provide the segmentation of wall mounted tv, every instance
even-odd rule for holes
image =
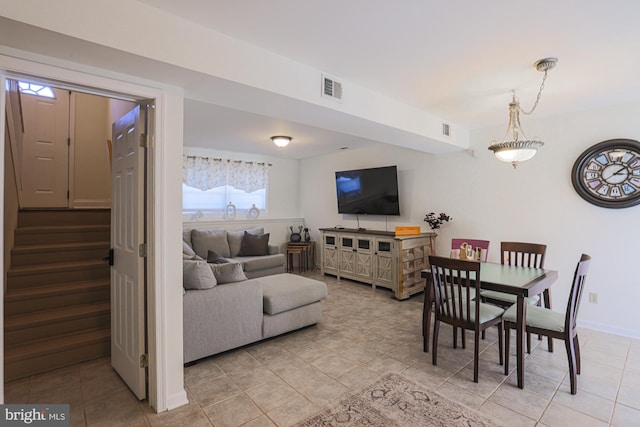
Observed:
[[[382,167],[335,172],[338,212],[342,214],[392,215],[400,215],[398,192],[397,170],[396,166]]]

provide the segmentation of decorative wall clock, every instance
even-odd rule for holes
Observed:
[[[578,157],[573,167],[571,176],[573,185],[576,191],[583,199],[597,206],[608,208],[625,208],[640,204],[640,142],[629,139],[613,139],[598,143],[589,148]]]

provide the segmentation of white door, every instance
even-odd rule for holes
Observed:
[[[138,106],[113,124],[112,131],[112,213],[111,245],[113,250],[113,264],[111,268],[111,362],[113,367],[140,400],[146,398],[146,370],[141,362],[141,356],[145,354],[145,287],[144,258],[139,252],[140,245],[144,243],[144,202],[145,198],[144,185],[144,148],[139,147],[140,135],[144,133],[146,113]]]
[[[21,169],[22,173],[22,190],[20,194],[20,207],[35,208],[64,207],[68,206],[69,126],[69,91],[60,89],[51,88],[55,95],[55,99],[36,95],[21,93],[24,122],[23,148]]]

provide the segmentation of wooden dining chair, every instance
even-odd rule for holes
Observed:
[[[505,311],[497,306],[474,301],[474,297],[480,291],[480,263],[476,261],[468,261],[443,257],[430,256],[429,261],[431,266],[432,284],[435,306],[435,317],[432,347],[432,364],[437,366],[437,347],[440,323],[442,322],[452,325],[454,329],[454,348],[456,348],[456,329],[461,327],[463,335],[467,329],[474,331],[474,382],[478,382],[479,342],[480,332],[492,326],[497,326],[499,334],[499,363],[503,365],[502,315]]]
[[[578,311],[591,258],[589,255],[583,254],[576,268],[565,315],[546,308],[535,306],[527,307],[525,323],[527,332],[544,335],[553,338],[564,340],[568,358],[571,394],[577,394],[577,374],[580,374],[580,356],[579,343],[576,324]],[[510,330],[517,327],[516,316],[518,312],[515,305],[506,310],[503,316],[505,332],[505,346],[506,350],[505,375],[508,375]]]
[[[501,242],[501,264],[525,267],[538,268],[544,268],[544,265],[547,246],[543,244],[516,242]],[[517,302],[517,296],[496,291],[482,290],[480,294],[483,302],[494,304],[506,309]],[[527,298],[527,304],[541,306],[541,295],[537,295]],[[530,353],[531,347],[531,339],[530,334],[527,334],[527,352]],[[547,291],[546,296],[546,307],[550,309],[550,299]],[[553,340],[549,338],[548,343],[550,351],[553,351]]]

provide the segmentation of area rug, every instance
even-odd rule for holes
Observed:
[[[477,427],[490,427],[497,426],[496,422],[491,421],[472,410],[445,398],[434,391],[428,391],[424,388],[397,374],[387,374],[371,385],[353,394],[336,405],[328,408],[317,414],[297,424],[296,427],[330,427],[337,426],[360,427],[397,427],[428,426],[449,427],[454,426]]]

